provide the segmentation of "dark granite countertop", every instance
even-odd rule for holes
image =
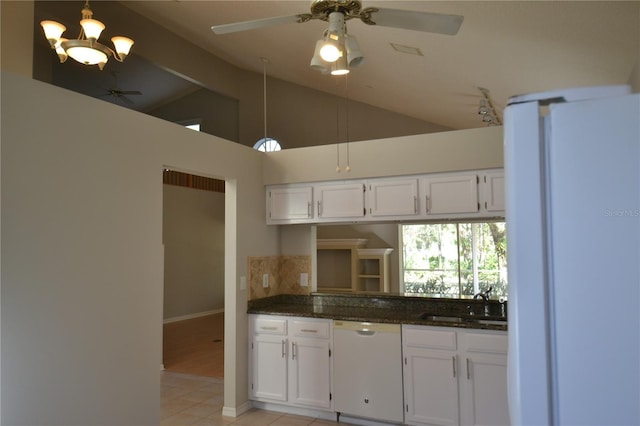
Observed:
[[[344,295],[328,294],[313,294],[308,296],[294,295],[280,295],[249,301],[247,313],[334,319],[335,320],[440,326],[477,329],[507,330],[506,304],[490,300],[486,305],[483,301],[471,300],[439,299],[373,294]]]

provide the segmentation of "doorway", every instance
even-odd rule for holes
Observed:
[[[164,263],[163,348],[162,356],[164,369],[173,372],[223,379],[224,373],[224,276],[225,181],[189,174],[165,168],[163,172],[163,227]]]

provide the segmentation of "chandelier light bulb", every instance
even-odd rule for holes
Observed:
[[[81,19],[80,23],[87,39],[93,42],[97,41],[101,33],[105,29],[105,25],[101,22],[97,20],[93,19]]]
[[[52,48],[56,48],[56,45],[59,41],[64,31],[66,31],[66,27],[58,22],[49,20],[44,20],[40,22],[40,23],[44,31],[46,39],[48,40]]]

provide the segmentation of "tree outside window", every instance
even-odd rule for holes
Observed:
[[[488,222],[484,223],[459,223],[402,225],[403,251],[403,277],[405,293],[418,294],[431,297],[468,298],[492,288],[490,295],[491,299],[507,298],[506,230],[504,222]]]

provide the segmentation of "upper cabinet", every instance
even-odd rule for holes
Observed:
[[[267,197],[267,223],[271,224],[282,223],[294,223],[310,221],[313,217],[313,190],[311,185],[301,186],[296,186],[293,185],[289,186],[268,188],[266,193]]]
[[[502,168],[492,170],[443,173],[415,176],[365,179],[326,183],[320,182],[305,184],[267,186],[267,224],[370,222],[466,219],[485,218],[504,218],[504,174]]]
[[[388,218],[400,217],[405,218],[418,216],[419,212],[419,208],[418,179],[392,179],[381,179],[368,181],[368,212],[371,217]]]
[[[479,211],[478,192],[478,187],[479,179],[477,174],[459,174],[457,173],[444,176],[429,176],[422,179],[425,192],[426,214],[431,215],[468,213],[476,213]]]
[[[356,183],[346,183],[326,185],[316,185],[314,188],[317,200],[317,216],[319,220],[328,219],[332,221],[347,219],[359,219],[365,217],[365,208],[364,201],[365,185],[361,182]]]
[[[501,170],[492,172],[484,173],[482,177],[482,183],[484,203],[483,207],[489,212],[504,212],[505,208],[504,187],[504,172]]]

